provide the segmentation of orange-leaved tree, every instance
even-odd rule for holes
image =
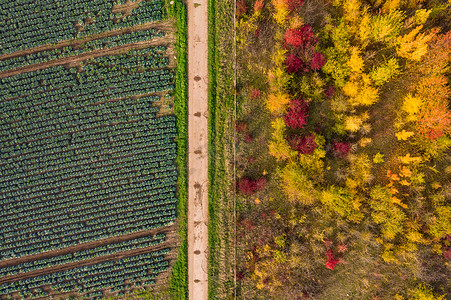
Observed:
[[[423,104],[419,108],[417,123],[418,132],[431,140],[435,140],[446,134],[451,134],[451,112],[448,106],[451,91],[447,77],[445,75],[449,68],[449,64],[451,60],[451,30],[445,34],[440,35],[432,39],[429,51],[415,67],[421,77],[415,86],[415,96],[423,100]]]

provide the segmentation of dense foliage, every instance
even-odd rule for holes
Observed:
[[[336,1],[295,1],[275,0],[251,11],[249,1],[241,5],[238,29],[240,99],[238,157],[238,183],[247,178],[264,178],[268,181],[262,190],[239,194],[238,240],[239,250],[238,281],[242,295],[249,298],[272,297],[280,299],[343,299],[349,297],[356,299],[424,299],[446,293],[446,278],[449,273],[451,174],[451,123],[449,71],[451,60],[450,4],[437,2],[340,0]],[[254,97],[256,89],[260,97]]]

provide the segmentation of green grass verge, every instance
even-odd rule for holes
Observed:
[[[215,139],[216,93],[216,74],[218,63],[218,56],[216,50],[215,10],[215,6],[216,0],[208,0],[208,74],[209,78],[208,95],[208,104],[209,112],[208,127],[209,167],[208,171],[209,189],[208,197],[209,205],[209,226],[208,231],[209,253],[209,267],[208,271],[209,289],[209,299],[215,299],[218,286],[218,282],[216,281],[219,272],[218,255],[216,247],[218,238],[217,237],[217,230],[218,219],[216,215],[216,200],[213,194],[215,183],[216,158],[214,154],[216,146]]]
[[[233,256],[234,250],[233,240],[234,236],[233,209],[233,131],[234,125],[233,120],[234,112],[233,55],[233,32],[234,28],[233,21],[233,8],[234,2],[209,0],[208,4],[209,32],[209,53],[208,57],[209,73],[209,126],[208,130],[209,146],[209,254],[209,299],[228,299],[234,294],[233,283]]]
[[[187,9],[183,0],[163,0],[166,8],[163,12],[164,14],[163,19],[167,19],[174,20],[176,24],[176,34],[177,38],[175,47],[177,58],[175,81],[174,110],[177,121],[178,138],[177,139],[177,158],[176,160],[178,168],[178,191],[177,218],[179,221],[179,231],[180,245],[178,257],[173,266],[171,274],[169,278],[169,289],[154,291],[151,286],[150,290],[137,291],[127,299],[157,300],[166,299],[183,300],[188,298],[188,291],[187,222],[188,180],[187,152],[188,142],[187,130],[188,126],[188,82],[187,45]],[[115,296],[107,299],[117,299]]]
[[[173,4],[168,4],[168,17],[172,19],[176,20],[177,32],[176,52],[177,54],[177,66],[175,80],[176,84],[175,89],[175,97],[174,102],[175,114],[177,118],[178,135],[177,142],[177,162],[179,174],[178,181],[178,212],[179,228],[180,246],[178,260],[174,263],[169,283],[169,293],[171,299],[188,299],[187,246],[187,211],[188,189],[187,177],[188,173],[187,166],[187,116],[188,112],[187,99],[188,90],[187,85],[187,10],[185,5],[182,0],[174,0]]]

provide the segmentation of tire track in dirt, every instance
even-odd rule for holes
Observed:
[[[44,258],[43,255],[50,254],[53,256],[64,255],[69,250],[75,252],[101,246],[107,243],[109,244],[123,241],[129,239],[133,239],[152,234],[166,233],[166,240],[162,243],[157,245],[144,248],[129,250],[82,261],[64,264],[46,268],[39,270],[7,276],[0,278],[0,284],[12,282],[47,274],[59,272],[79,267],[92,265],[109,261],[116,260],[156,251],[166,248],[172,248],[178,244],[177,225],[166,226],[166,227],[128,235],[120,237],[114,237],[107,239],[81,245],[65,248],[63,254],[56,253],[59,251],[52,251],[45,253],[24,258],[35,260]],[[168,272],[164,272],[157,275],[155,279],[155,284],[151,286],[156,289],[160,286],[164,279],[168,277]],[[75,292],[62,292],[49,289],[48,286],[41,286],[50,291],[50,295],[55,296],[73,295]],[[171,269],[176,257],[172,251],[164,255],[165,259],[170,261],[168,262]],[[19,263],[19,259],[15,259],[14,264]],[[0,295],[0,299],[5,299]],[[38,256],[40,258],[33,258]]]
[[[173,232],[176,232],[174,225],[164,227],[145,231],[142,231],[121,236],[116,236],[91,242],[81,244],[61,249],[48,251],[43,253],[21,257],[20,258],[1,260],[0,263],[0,268],[16,265],[23,263],[40,260],[53,257],[60,256],[85,250],[91,249],[110,244],[118,243],[143,237],[153,235],[164,233],[167,235],[165,242],[161,244],[147,248],[143,248],[148,250],[153,247],[168,247],[168,240],[172,239]],[[56,269],[59,265],[54,267],[48,268],[36,271],[13,275],[0,278],[0,284],[7,282],[19,280],[20,274],[26,278],[35,276],[37,275],[29,275],[38,272],[44,274],[50,270]],[[91,260],[66,264],[60,266],[73,265],[82,265],[82,263],[90,261]],[[95,258],[100,260],[106,257],[117,255],[117,253],[112,255]],[[141,248],[136,250],[142,250]],[[15,279],[17,276],[19,279]]]
[[[10,59],[16,57],[23,56],[39,52],[61,48],[68,46],[77,47],[85,43],[93,40],[125,34],[131,33],[137,31],[142,31],[147,30],[153,28],[167,32],[169,32],[173,29],[173,25],[171,25],[170,21],[157,21],[138,25],[113,30],[96,34],[91,35],[83,38],[67,40],[55,43],[56,44],[48,44],[27,49],[13,52],[8,54],[0,55],[0,61]]]
[[[188,167],[189,171],[188,180],[188,281],[189,299],[196,300],[208,300],[208,260],[209,256],[208,241],[208,9],[206,0],[187,0],[188,16]]]
[[[145,41],[123,45],[106,49],[101,49],[88,52],[75,56],[71,56],[59,59],[26,66],[6,71],[0,73],[0,79],[3,78],[13,76],[22,73],[30,72],[43,69],[49,68],[54,66],[61,65],[69,64],[74,67],[78,62],[87,60],[87,59],[124,53],[132,49],[143,49],[151,46],[166,45],[172,44],[174,41],[174,36],[163,36],[165,37],[155,38],[149,41]]]

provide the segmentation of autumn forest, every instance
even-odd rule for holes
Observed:
[[[450,294],[451,217],[451,1],[429,0],[237,0],[237,56],[238,74],[237,93],[238,109],[235,127],[237,134],[237,221],[238,265],[236,274],[239,298],[248,299],[445,299]]]

